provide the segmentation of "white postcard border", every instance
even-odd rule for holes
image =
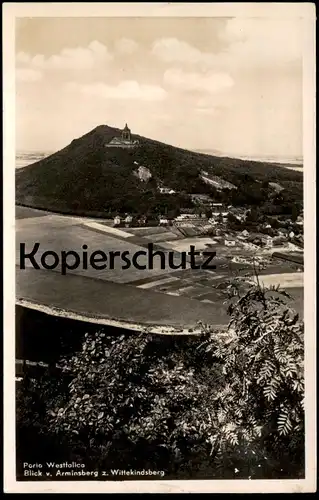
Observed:
[[[3,112],[4,138],[3,178],[4,248],[4,396],[4,490],[8,493],[51,493],[55,492],[82,493],[154,492],[169,493],[192,492],[229,493],[312,492],[316,490],[316,310],[315,302],[316,292],[316,234],[315,203],[316,191],[315,100],[315,4],[308,3],[170,3],[83,3],[3,3],[3,56],[4,108]],[[299,480],[234,480],[138,481],[108,482],[92,481],[82,482],[17,482],[15,475],[15,265],[14,261],[15,251],[15,39],[15,19],[23,17],[61,17],[69,17],[200,17],[302,17],[305,23],[303,106],[304,168],[305,274],[304,306],[305,310],[305,366],[306,396],[305,400],[306,418],[306,478]]]

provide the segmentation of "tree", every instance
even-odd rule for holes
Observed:
[[[297,219],[300,211],[298,209],[295,205],[292,205],[291,212],[291,218],[292,222],[296,222]]]
[[[239,221],[235,215],[231,212],[229,212],[227,217],[228,223],[232,224],[233,223],[237,224]]]
[[[219,224],[223,224],[223,217],[222,213],[220,213],[217,218],[217,220]]]
[[[251,209],[250,209],[247,215],[246,220],[247,223],[257,223],[259,220],[259,214],[257,210],[253,208]]]
[[[254,449],[259,461],[258,467],[263,467],[266,461],[276,468],[288,459],[295,474],[303,460],[304,446],[304,340],[303,325],[295,311],[286,306],[282,298],[286,293],[278,289],[270,290],[262,289],[257,282],[257,287],[253,287],[228,308],[231,315],[229,330],[233,332],[231,340],[218,342],[210,335],[205,348],[224,361],[222,387],[214,401],[217,415],[222,425],[219,436],[222,436],[219,451],[222,460],[228,449],[230,443],[244,447],[248,450]],[[232,285],[233,290],[239,290]]]
[[[230,211],[227,217],[228,227],[233,230],[237,231],[242,229],[242,225],[241,221],[232,213]]]

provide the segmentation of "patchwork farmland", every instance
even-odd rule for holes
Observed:
[[[240,276],[246,283],[253,281],[253,269],[247,252],[246,263],[236,263],[236,255],[242,255],[242,250],[225,248],[210,237],[183,238],[181,234],[170,229],[161,227],[117,229],[113,228],[110,221],[93,220],[81,217],[64,216],[17,206],[16,241],[17,296],[18,300],[50,306],[66,311],[72,311],[84,316],[116,318],[132,323],[137,322],[145,324],[151,322],[161,325],[194,326],[198,320],[202,319],[216,325],[227,324],[228,318],[225,311],[226,287],[233,275]],[[20,243],[25,243],[26,253],[32,252],[34,242],[39,242],[40,246],[36,256],[37,263],[45,251],[54,251],[59,255],[63,251],[73,250],[81,255],[83,251],[82,246],[87,245],[88,254],[100,249],[104,253],[129,251],[131,256],[136,252],[145,250],[150,242],[154,244],[154,250],[159,250],[165,254],[170,251],[174,251],[174,263],[180,264],[180,252],[188,252],[192,244],[196,250],[214,249],[217,253],[214,263],[217,270],[192,270],[188,262],[185,269],[161,269],[160,257],[154,257],[154,269],[148,269],[146,256],[139,255],[139,265],[146,265],[147,269],[136,269],[133,265],[128,269],[122,269],[123,261],[114,259],[114,269],[107,268],[103,270],[79,267],[73,270],[68,270],[65,276],[61,275],[61,264],[51,270],[34,270],[30,261],[26,258],[26,270],[20,269]],[[293,263],[274,262],[270,259],[268,265],[261,272],[264,284],[279,285],[289,288],[293,292],[291,301],[302,315],[302,304],[300,300],[303,284],[303,273],[297,273]]]

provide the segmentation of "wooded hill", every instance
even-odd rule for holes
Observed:
[[[277,164],[220,157],[189,151],[133,134],[131,139],[139,139],[139,146],[129,149],[109,148],[105,146],[113,137],[121,134],[121,130],[102,124],[80,138],[74,140],[65,148],[35,163],[16,172],[16,203],[23,205],[65,213],[72,213],[98,216],[118,212],[148,213],[155,212],[178,212],[179,208],[191,206],[191,201],[188,195],[194,193],[208,193],[214,199],[236,204],[236,197],[240,197],[237,204],[259,204],[265,201],[264,196],[250,198],[252,192],[257,192],[259,188],[271,192],[268,182],[276,182],[284,188],[286,198],[295,203],[302,203],[303,183],[303,173],[287,169]],[[237,187],[237,194],[231,194],[231,189],[220,192],[212,186],[206,185],[200,177],[202,171],[221,178]],[[142,182],[134,173],[139,165],[147,167],[153,177],[147,182]],[[157,187],[160,183],[179,192],[174,195],[164,195],[159,193]]]

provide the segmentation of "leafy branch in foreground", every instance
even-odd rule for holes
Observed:
[[[211,337],[206,342],[204,348],[223,361],[223,386],[214,399],[221,414],[221,431],[225,438],[221,445],[227,446],[229,442],[246,446],[249,442],[264,448],[270,454],[284,457],[289,455],[290,459],[298,463],[303,453],[304,427],[304,336],[303,323],[295,312],[284,304],[282,296],[287,294],[278,290],[263,290],[258,283],[230,306],[229,311],[231,315],[228,331],[230,335],[226,341]]]

